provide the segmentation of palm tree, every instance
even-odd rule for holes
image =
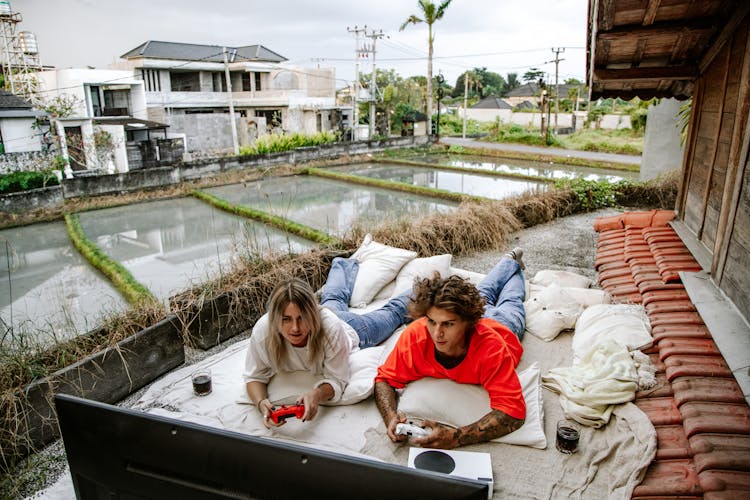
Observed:
[[[433,28],[433,24],[442,18],[447,8],[450,4],[452,0],[444,0],[437,6],[431,0],[417,0],[422,13],[422,17],[413,14],[400,26],[399,30],[402,31],[410,24],[426,23],[429,29],[428,46],[428,64],[427,87],[427,127],[428,135],[432,133],[432,70],[433,48],[434,37]]]

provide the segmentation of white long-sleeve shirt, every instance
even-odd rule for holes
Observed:
[[[279,334],[269,328],[268,314],[264,314],[255,324],[247,351],[243,376],[245,383],[255,381],[267,384],[277,372],[308,371],[323,377],[314,387],[317,387],[325,383],[331,384],[335,396],[329,401],[334,402],[339,400],[350,379],[349,355],[359,348],[359,337],[354,329],[326,308],[320,307],[323,330],[328,340],[324,342],[324,356],[313,365],[309,360],[309,344],[303,347],[295,347],[286,341],[286,354],[278,366],[270,357],[267,347],[267,340],[270,335]]]

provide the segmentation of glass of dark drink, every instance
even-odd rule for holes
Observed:
[[[578,448],[580,436],[580,427],[576,422],[569,420],[561,420],[557,422],[556,448],[561,452],[567,454],[571,454],[576,452]]]
[[[194,394],[198,396],[206,396],[212,392],[212,388],[211,373],[209,369],[201,369],[192,373],[191,376]]]

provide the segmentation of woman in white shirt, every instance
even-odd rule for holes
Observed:
[[[335,258],[321,295],[321,305],[317,304],[312,290],[306,282],[295,278],[276,285],[269,298],[267,311],[254,326],[246,356],[244,378],[248,395],[264,417],[266,427],[281,425],[284,421],[276,424],[269,418],[274,405],[268,400],[267,385],[277,372],[308,371],[323,377],[311,389],[297,398],[297,402],[304,405],[303,421],[312,420],[317,413],[319,403],[326,401],[336,402],[341,396],[349,380],[349,354],[355,350],[377,345],[387,338],[400,326],[408,321],[407,308],[410,291],[392,299],[380,309],[362,315],[349,312],[348,306],[359,265],[358,260]]]

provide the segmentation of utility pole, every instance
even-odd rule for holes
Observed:
[[[463,118],[463,125],[462,138],[465,139],[466,137],[467,112],[467,106],[468,84],[468,70],[464,74],[464,95]]]
[[[555,132],[557,135],[558,125],[559,97],[558,71],[559,62],[563,60],[559,58],[560,52],[564,53],[565,49],[563,46],[558,48],[552,48],[552,50],[555,54],[555,109]]]
[[[228,96],[230,121],[231,126],[233,146],[234,153],[237,157],[239,154],[239,149],[233,102],[233,98],[230,74],[228,63],[227,48],[223,46],[223,56],[225,72],[225,77]],[[236,49],[232,49],[232,63],[236,55]]]
[[[370,103],[369,136],[371,140],[375,134],[376,110],[376,42],[378,38],[382,38],[384,35],[382,29],[378,31],[373,30],[369,35],[365,35],[373,40],[371,51],[372,53],[372,69],[370,89]]]
[[[357,135],[358,119],[358,107],[357,103],[359,88],[359,59],[360,55],[359,42],[359,34],[365,32],[367,27],[358,28],[355,24],[354,29],[347,27],[347,31],[355,34],[355,50],[354,54],[355,58],[355,75],[353,87],[352,104],[353,108],[352,115],[352,141],[356,141],[358,139]]]

